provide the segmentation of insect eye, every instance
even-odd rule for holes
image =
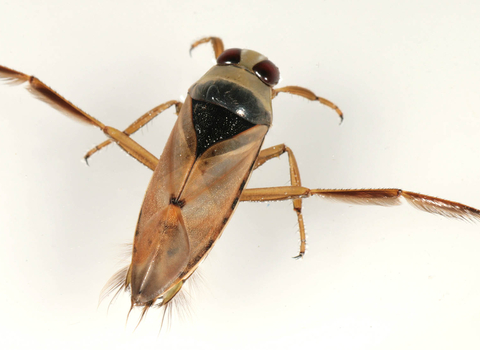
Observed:
[[[274,86],[278,83],[280,76],[279,69],[269,60],[265,60],[258,63],[253,66],[253,70],[258,77],[266,84],[270,86]]]
[[[241,49],[235,48],[231,49],[228,49],[223,52],[217,59],[217,64],[236,64],[240,62],[241,54]]]

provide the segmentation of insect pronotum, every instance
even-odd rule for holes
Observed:
[[[305,228],[302,213],[302,199],[314,195],[353,203],[389,206],[398,205],[402,197],[415,207],[424,211],[449,217],[471,220],[480,218],[480,210],[459,203],[398,189],[310,189],[302,186],[298,167],[292,150],[283,144],[261,150],[263,140],[272,122],[272,99],[282,92],[294,94],[330,107],[343,119],[341,110],[331,102],[302,87],[290,86],[274,89],[280,77],[278,68],[261,53],[244,49],[224,49],[222,40],[215,37],[207,37],[192,43],[191,50],[203,43],[212,43],[217,63],[201,79],[191,86],[184,102],[172,100],[155,107],[139,118],[123,131],[107,126],[74,105],[36,78],[0,65],[0,77],[10,83],[28,83],[29,92],[64,113],[99,128],[110,138],[85,154],[85,160],[113,141],[138,161],[154,171],[141,208],[133,243],[131,264],[112,277],[106,288],[106,292],[130,290],[132,307],[143,307],[142,317],[151,306],[167,306],[213,247],[240,201],[291,201],[298,219],[300,238],[299,258],[304,255],[306,246]],[[178,117],[162,154],[158,159],[132,139],[131,135],[168,108],[175,106]],[[288,155],[291,186],[245,189],[253,171],[269,160],[285,153]]]

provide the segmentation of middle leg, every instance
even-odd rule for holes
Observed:
[[[288,155],[290,174],[290,182],[292,186],[301,187],[301,181],[298,166],[292,150],[284,144],[280,144],[263,150],[260,152],[253,169],[254,170],[261,166],[269,160],[280,156],[286,152]],[[297,259],[304,256],[306,248],[306,236],[302,210],[302,198],[295,198],[293,201],[293,208],[296,213],[299,226],[300,242],[300,251],[298,256],[293,257]],[[242,196],[239,200],[244,200]]]

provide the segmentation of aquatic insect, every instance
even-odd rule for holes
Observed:
[[[480,219],[480,211],[462,204],[438,198],[398,189],[310,189],[302,186],[298,166],[292,150],[283,144],[261,150],[263,140],[272,122],[272,99],[282,92],[294,94],[330,107],[343,119],[343,115],[339,108],[331,102],[302,87],[290,86],[274,89],[280,78],[279,69],[261,53],[244,49],[224,49],[222,40],[213,36],[195,42],[190,49],[205,43],[212,43],[217,63],[202,78],[190,87],[186,101],[168,101],[147,112],[123,131],[107,126],[72,104],[35,77],[1,66],[0,77],[11,83],[28,83],[29,91],[63,113],[100,128],[109,138],[86,154],[85,160],[113,141],[131,156],[154,171],[141,208],[133,243],[131,264],[117,273],[111,280],[106,292],[130,290],[132,307],[142,307],[144,314],[152,306],[167,306],[213,247],[240,201],[291,201],[299,223],[300,243],[298,258],[304,256],[306,245],[305,229],[302,213],[302,200],[313,195],[355,203],[387,206],[400,204],[401,197],[417,208],[428,212],[461,219]],[[174,105],[178,118],[159,160],[129,137],[158,115]],[[288,155],[291,186],[245,189],[251,173],[269,160],[285,153]]]

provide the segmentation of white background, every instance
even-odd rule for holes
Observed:
[[[356,206],[312,198],[303,202],[309,247],[304,261],[290,259],[298,253],[298,226],[290,203],[242,203],[210,256],[200,268],[203,279],[189,296],[190,313],[176,312],[170,327],[157,336],[162,312],[154,309],[134,332],[139,312],[134,312],[124,327],[130,299],[125,294],[107,310],[107,302],[97,308],[98,295],[106,280],[129,259],[121,257],[133,235],[137,216],[151,172],[113,146],[92,158],[89,167],[81,163],[84,152],[106,138],[98,130],[75,122],[33,98],[23,87],[0,86],[0,341],[2,349],[266,349],[476,349],[480,348],[480,225],[426,214],[406,206],[391,208]],[[188,87],[212,65],[213,50],[204,45],[188,55],[189,44],[206,35],[222,36],[227,47],[243,47],[262,52],[281,68],[281,84],[305,86],[342,107],[346,119],[340,127],[335,113],[322,105],[284,94],[274,100],[274,123],[264,146],[285,142],[295,151],[305,186],[327,188],[397,187],[480,206],[480,3],[476,1],[275,1],[183,1],[178,6],[168,1],[2,1],[0,5],[0,64],[36,76],[71,101],[106,124],[122,128],[155,105],[186,95]],[[169,110],[134,138],[158,156],[176,117]],[[287,161],[283,156],[255,173],[249,187],[289,184]]]

